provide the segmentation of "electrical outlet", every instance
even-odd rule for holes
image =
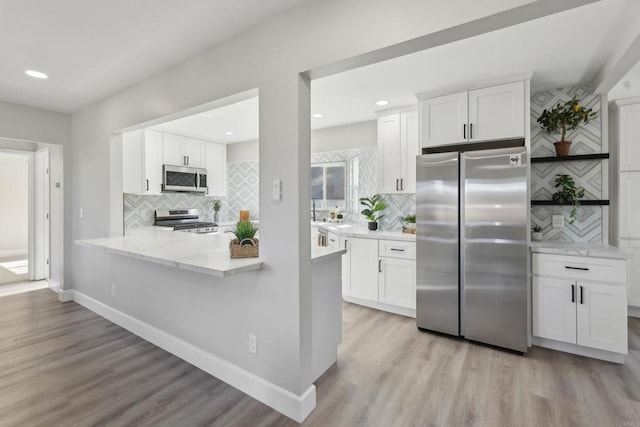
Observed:
[[[116,285],[117,284],[113,283],[111,285],[111,295],[114,296],[116,295]]]
[[[552,218],[552,224],[553,228],[563,228],[564,226],[564,216],[562,215],[553,215]]]
[[[257,354],[257,338],[255,335],[251,334],[249,336],[249,352],[253,354]]]

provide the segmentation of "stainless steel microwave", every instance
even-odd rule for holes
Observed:
[[[163,191],[168,192],[192,192],[207,193],[207,170],[205,169],[185,166],[163,165]]]

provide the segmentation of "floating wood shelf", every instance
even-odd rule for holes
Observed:
[[[553,200],[532,200],[531,203],[532,206],[570,206],[572,203],[559,203]],[[580,204],[584,206],[609,206],[609,200],[580,200]]]
[[[553,156],[549,157],[531,157],[531,163],[561,162],[564,161],[583,161],[594,160],[609,159],[609,153],[597,153],[595,154],[571,155],[570,156],[560,157]]]

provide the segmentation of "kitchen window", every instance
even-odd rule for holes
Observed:
[[[346,162],[334,162],[330,163],[320,163],[311,165],[311,196],[315,201],[317,210],[326,210],[339,209],[345,211],[347,207],[347,167]]]

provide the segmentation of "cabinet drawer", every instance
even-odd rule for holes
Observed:
[[[609,283],[614,283],[627,284],[627,270],[626,261],[620,260],[600,258],[544,254],[533,254],[532,259],[532,271],[534,275],[539,275],[569,278],[576,280],[599,281],[603,281]]]
[[[383,240],[379,240],[379,256],[384,257],[398,258],[405,259],[416,259],[416,242],[401,241]]]
[[[337,233],[329,232],[327,236],[327,246],[334,248],[338,248],[340,245],[340,239]]]

